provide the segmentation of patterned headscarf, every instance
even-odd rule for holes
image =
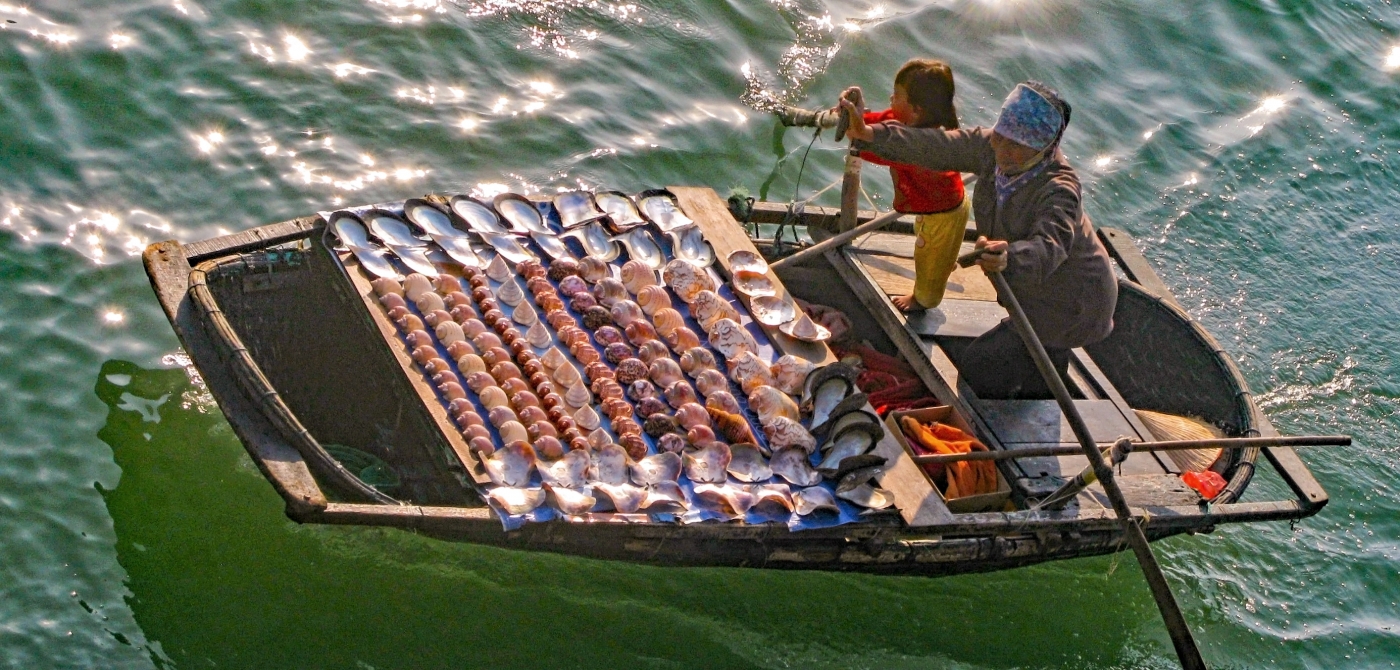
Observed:
[[[1046,149],[1058,138],[1065,124],[1065,120],[1060,110],[1045,95],[1021,82],[1007,97],[1001,109],[1000,115],[993,129],[997,133],[1009,139],[1038,151]]]

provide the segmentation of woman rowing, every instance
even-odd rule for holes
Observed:
[[[990,129],[979,127],[950,130],[886,123],[866,124],[860,110],[843,95],[841,102],[855,147],[889,160],[934,169],[976,173],[979,179],[973,195],[973,210],[979,237],[975,246],[985,252],[978,261],[985,272],[1003,272],[1059,372],[1065,374],[1071,349],[1101,341],[1111,333],[1118,286],[1107,255],[1084,212],[1079,178],[1059,148],[1072,109],[1053,89],[1034,81],[1018,84],[1004,102],[996,125]],[[1050,398],[1050,392],[1021,340],[1007,319],[969,344],[958,360],[960,373],[980,398]]]

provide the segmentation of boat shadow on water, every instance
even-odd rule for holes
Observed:
[[[401,529],[300,525],[287,519],[282,505],[204,390],[181,369],[150,369],[111,359],[96,376],[95,393],[110,409],[99,437],[111,447],[123,474],[117,487],[102,492],[116,531],[118,559],[128,574],[129,604],[149,643],[148,655],[160,667],[482,667],[767,667],[797,663],[809,667],[901,667],[1116,666],[1168,660],[1152,603],[1134,570],[1113,570],[1113,558],[1089,558],[998,573],[937,579],[719,568],[664,568],[439,541]],[[1072,636],[1077,642],[1072,654],[1046,656]]]

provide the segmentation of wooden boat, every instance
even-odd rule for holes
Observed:
[[[193,363],[254,461],[285,501],[287,516],[302,523],[392,526],[448,540],[662,565],[754,567],[929,575],[998,570],[1064,558],[1111,553],[1123,547],[1120,523],[1093,488],[1079,495],[1079,504],[1060,510],[1029,510],[1024,501],[1041,496],[1083,465],[1083,457],[1007,459],[997,466],[1010,487],[1008,510],[953,513],[901,449],[882,483],[904,498],[899,511],[832,528],[792,531],[780,524],[702,523],[531,523],[510,532],[471,487],[483,475],[437,401],[371,296],[365,276],[346,271],[323,240],[326,221],[315,215],[190,244],[166,242],[150,245],[143,257],[153,288]],[[1233,437],[1276,435],[1228,355],[1184,312],[1123,231],[1100,229],[1099,234],[1124,275],[1113,336],[1074,355],[1071,373],[1081,409],[1098,439],[1154,439],[1139,410],[1196,418]],[[972,272],[954,276],[945,304],[916,318],[904,318],[887,300],[912,274],[907,221],[777,274],[794,296],[838,308],[851,317],[858,339],[909,362],[934,395],[960,415],[993,451],[1075,443],[1051,402],[978,400],[956,377],[957,348],[1001,318],[1002,312]],[[1173,461],[1150,453],[1133,453],[1116,478],[1150,539],[1208,531],[1224,523],[1296,520],[1317,513],[1328,498],[1292,448],[1230,449],[1216,467],[1228,484],[1209,504],[1182,484]],[[743,226],[710,189],[672,187],[683,209],[700,224],[721,258],[733,248],[754,248]],[[386,461],[400,480],[393,499],[362,483],[319,448],[320,443],[348,444]],[[1245,500],[1246,488],[1262,462],[1272,468],[1294,494],[1290,500]],[[760,202],[741,214],[748,224],[774,224],[790,218],[784,206]],[[835,211],[813,207],[791,222],[820,230],[834,221]]]

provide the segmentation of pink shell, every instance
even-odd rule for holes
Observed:
[[[397,320],[397,324],[400,330],[406,332],[414,330],[423,330],[425,326],[421,318],[416,315],[411,313],[407,313]]]
[[[426,324],[430,327],[436,328],[440,324],[446,322],[455,322],[450,313],[444,310],[434,310],[424,314],[424,318]]]
[[[775,382],[767,365],[751,352],[745,351],[738,356],[727,361],[730,379],[736,382],[746,394],[761,386],[772,386]]]
[[[489,330],[484,322],[477,319],[469,319],[460,322],[463,328],[464,333],[469,339],[473,339],[478,335]]]
[[[657,341],[659,338],[658,334],[651,324],[644,320],[639,319],[627,324],[626,329],[627,339],[635,346],[640,346],[646,342]]]
[[[518,417],[513,410],[506,406],[502,405],[491,408],[488,413],[488,421],[499,429],[505,423],[509,421],[517,421]]]
[[[696,386],[700,393],[707,397],[717,392],[728,392],[730,388],[729,381],[725,375],[716,369],[707,369],[694,376]]]
[[[719,319],[730,319],[737,322],[739,319],[739,315],[732,305],[713,292],[708,290],[699,292],[691,303],[690,309],[692,316],[708,331]]]
[[[711,407],[733,414],[742,414],[743,412],[734,396],[726,391],[718,391],[711,394],[707,395],[705,405]]]
[[[647,416],[657,413],[664,413],[669,411],[670,407],[666,401],[658,397],[648,397],[637,403],[637,411],[640,415]]]
[[[642,379],[633,382],[628,388],[628,396],[637,401],[656,396],[656,387],[648,380]]]
[[[666,336],[665,340],[673,352],[680,353],[693,347],[700,346],[700,341],[697,335],[688,328],[684,327],[674,330],[670,336]]]
[[[472,299],[460,290],[447,294],[444,298],[444,302],[450,309],[462,305],[472,306]]]
[[[588,286],[584,279],[576,275],[571,275],[566,277],[559,282],[558,289],[559,293],[567,297],[573,297],[579,293],[588,291]]]
[[[611,307],[616,301],[629,299],[631,297],[626,288],[620,281],[610,278],[604,278],[594,287],[593,294],[597,298],[599,303],[605,307]]]
[[[452,316],[454,320],[460,324],[464,324],[469,321],[474,320],[478,320],[479,314],[470,305],[464,304],[459,304],[450,308],[449,312]]]
[[[444,296],[453,292],[461,292],[462,288],[461,284],[457,278],[450,275],[442,274],[432,280],[437,292]]]
[[[618,325],[624,327],[638,320],[645,320],[645,315],[638,304],[630,300],[618,300],[611,305],[611,315],[614,322]]]
[[[665,336],[670,335],[676,328],[685,327],[685,321],[683,316],[677,311],[669,307],[665,307],[656,311],[651,315],[656,330],[660,335]]]
[[[675,415],[678,422],[688,430],[698,426],[710,427],[711,423],[709,413],[705,408],[697,403],[685,403],[676,409]]]
[[[457,341],[447,345],[447,350],[450,357],[454,360],[460,359],[463,355],[476,353],[476,349],[468,341]]]
[[[665,388],[678,381],[683,378],[683,372],[678,364],[673,359],[667,358],[662,358],[654,361],[649,367],[649,373],[651,380],[660,387]]]
[[[672,304],[670,296],[664,287],[656,285],[642,288],[636,295],[636,301],[648,315],[653,315],[662,308],[670,308]]]
[[[689,443],[698,447],[717,441],[717,436],[712,428],[706,425],[700,425],[689,428],[686,437]]]
[[[775,385],[779,390],[792,395],[800,395],[803,390],[807,377],[815,367],[810,361],[790,354],[781,357],[769,368],[776,381]]]
[[[390,293],[383,295],[380,299],[380,303],[386,310],[390,310],[396,307],[407,307],[407,303],[401,294]]]
[[[415,351],[420,347],[432,348],[434,345],[434,341],[431,335],[425,330],[415,330],[409,332],[405,335],[405,339],[411,351]]]
[[[577,312],[582,313],[592,307],[598,306],[598,300],[590,293],[582,292],[573,296],[570,300],[569,304],[570,308]]]
[[[501,338],[493,332],[487,331],[483,331],[472,337],[472,343],[478,351],[488,351],[493,348],[503,348],[504,344]]]
[[[698,407],[698,398],[694,390],[689,383],[683,380],[679,380],[667,386],[665,390],[665,394],[667,401],[672,407],[679,408],[688,404],[696,404]]]
[[[412,314],[406,306],[396,306],[391,308],[387,311],[387,315],[390,320],[396,324],[397,324],[405,317]]]
[[[626,338],[622,331],[614,326],[603,326],[595,331],[594,337],[598,344],[606,347],[615,343],[622,343],[626,342]]]
[[[644,287],[657,284],[655,273],[648,265],[637,260],[630,260],[622,266],[620,276],[622,282],[629,292],[635,295]]]
[[[658,340],[653,340],[644,343],[638,346],[638,356],[641,360],[649,365],[656,360],[660,358],[669,358],[670,352],[665,344]]]
[[[709,336],[710,344],[730,361],[743,353],[756,353],[758,349],[757,344],[749,333],[734,320],[723,318],[715,322],[711,327]]]

